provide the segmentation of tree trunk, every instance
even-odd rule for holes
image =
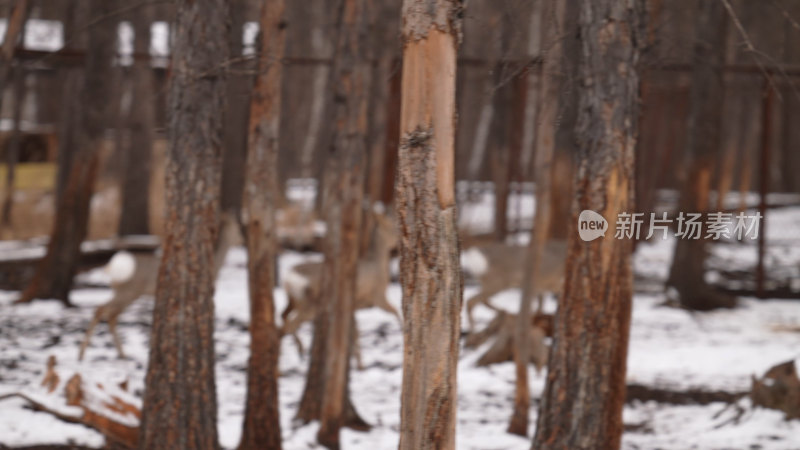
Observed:
[[[14,199],[14,189],[16,165],[19,159],[21,143],[21,127],[22,111],[26,95],[26,76],[25,67],[20,63],[16,68],[14,75],[14,83],[13,124],[13,128],[6,149],[6,182],[2,207],[2,218],[0,222],[0,228],[4,228],[8,230],[12,230],[12,210]]]
[[[30,6],[29,0],[16,0],[7,17],[6,26],[3,42],[0,46],[0,109],[1,111],[3,93],[11,75],[12,67],[12,62],[15,50],[24,30]]]
[[[607,237],[590,242],[581,241],[573,225],[567,256],[565,288],[555,319],[555,331],[548,364],[548,372],[533,447],[539,449],[615,449],[620,447],[623,428],[622,411],[625,395],[625,378],[632,295],[631,240]],[[639,84],[636,64],[638,57],[636,43],[640,42],[639,17],[643,10],[643,2],[624,2],[617,0],[583,0],[580,4],[580,34],[581,38],[579,98],[579,113],[576,134],[581,158],[575,181],[576,195],[573,204],[573,224],[582,210],[595,210],[613,222],[619,213],[630,211],[634,205],[633,161],[637,127]]]
[[[721,141],[721,119],[724,89],[723,77],[726,31],[726,12],[722,2],[714,0],[699,1],[696,14],[693,62],[691,78],[690,107],[687,124],[687,139],[684,166],[687,176],[679,203],[679,212],[706,213],[709,209],[711,183],[716,157]],[[668,284],[676,288],[680,297],[681,306],[693,310],[706,310],[732,306],[736,301],[732,297],[715,292],[704,280],[704,267],[707,251],[705,239],[684,238],[679,238],[675,249]]]
[[[71,73],[66,85],[80,90],[78,94],[68,93],[63,100],[67,103],[65,110],[73,113],[63,119],[65,123],[59,150],[65,157],[58,162],[65,164],[58,168],[65,184],[58,192],[60,196],[56,206],[55,220],[45,256],[39,264],[31,282],[17,302],[28,302],[35,298],[53,298],[69,305],[69,295],[80,255],[80,246],[87,233],[91,198],[98,167],[98,161],[106,127],[106,103],[110,93],[110,73],[115,41],[115,24],[108,21],[100,21],[88,28],[88,41],[84,74]],[[93,0],[89,2],[78,2],[74,9],[79,23],[87,23],[107,15],[113,6],[110,2],[103,0]]]
[[[401,234],[400,269],[403,293],[404,351],[401,405],[400,449],[455,449],[456,398],[456,379],[459,345],[462,290],[454,188],[454,147],[456,118],[455,97],[457,48],[460,42],[462,9],[461,3],[453,0],[403,0],[403,69],[399,159],[396,201]]]
[[[529,336],[531,324],[531,302],[541,261],[542,251],[549,235],[551,176],[553,155],[555,150],[559,107],[562,87],[563,59],[562,39],[567,8],[566,0],[556,0],[547,3],[543,11],[544,17],[550,18],[541,29],[545,49],[541,82],[541,107],[538,115],[535,170],[536,193],[536,212],[528,252],[525,271],[528,275],[525,279],[519,312],[515,325],[515,346],[514,358],[516,370],[516,387],[513,411],[508,429],[510,433],[526,436],[528,428],[528,415],[530,404],[530,395],[528,383],[528,363],[530,359],[530,341]]]
[[[496,22],[496,31],[499,48],[497,52],[499,59],[492,69],[491,84],[492,95],[490,100],[494,103],[489,138],[489,147],[491,154],[492,179],[494,183],[495,202],[493,223],[495,235],[498,241],[504,242],[508,233],[508,212],[510,185],[509,167],[511,163],[511,158],[509,145],[510,121],[509,109],[512,103],[513,91],[513,84],[505,79],[509,76],[505,71],[503,60],[508,54],[510,45],[511,25],[508,11],[498,11]]]
[[[396,153],[397,145],[387,147],[390,118],[394,118],[391,111],[392,83],[393,73],[398,67],[394,64],[397,57],[396,22],[398,12],[393,2],[384,0],[372,0],[373,10],[370,20],[374,25],[370,31],[371,55],[378,55],[377,61],[372,70],[371,90],[369,103],[368,170],[365,178],[365,195],[370,204],[383,201],[383,187],[389,178],[393,185],[394,173],[387,170],[390,154]],[[362,219],[362,229],[368,231],[361,233],[360,244],[360,251],[363,255],[367,250],[373,225],[371,211],[364,211]]]
[[[328,158],[329,168],[325,174],[334,179],[326,184],[329,189],[325,210],[327,229],[325,251],[326,262],[322,278],[323,290],[327,297],[323,303],[329,323],[325,367],[326,385],[321,406],[320,428],[317,435],[318,441],[329,448],[339,448],[339,429],[346,424],[346,401],[347,395],[350,335],[353,327],[355,286],[359,253],[359,234],[361,226],[366,150],[367,128],[366,116],[370,83],[370,65],[367,57],[366,36],[368,20],[366,0],[344,0],[339,10],[339,27],[333,71],[332,85],[334,92],[333,103],[333,134]]]
[[[153,19],[148,7],[142,7],[136,11],[133,18],[134,40],[134,61],[131,77],[132,88],[128,124],[130,132],[126,147],[123,153],[124,163],[123,168],[122,207],[118,231],[119,235],[149,234],[149,193],[151,165],[155,123],[155,102],[153,84],[153,71],[149,57],[142,57],[149,54],[150,40],[150,26]]]
[[[178,4],[169,103],[169,123],[170,141],[168,154],[166,232],[155,303],[139,448],[218,448],[213,334],[214,312],[213,304],[215,244],[220,220],[219,207],[224,106],[226,90],[224,63],[229,56],[226,42],[229,2],[222,0],[181,0]]]
[[[574,133],[578,114],[578,95],[576,91],[579,83],[578,78],[578,61],[580,50],[580,42],[578,38],[578,2],[568,0],[563,27],[561,44],[563,55],[561,70],[562,81],[555,139],[555,146],[552,175],[550,223],[550,237],[557,239],[567,239],[570,228],[571,213],[570,209],[573,192],[573,175],[576,169],[576,160],[577,146]]]
[[[227,77],[227,105],[225,113],[225,121],[222,182],[221,193],[221,206],[224,211],[233,211],[238,216],[242,206],[244,173],[248,147],[248,115],[251,110],[250,105],[250,98],[253,85],[251,76],[243,73],[246,69],[252,70],[252,66],[241,59],[243,50],[243,27],[245,23],[247,10],[247,2],[243,1],[231,1],[232,25],[229,30],[228,41],[232,61],[228,66],[230,72]]]
[[[397,149],[399,145],[400,131],[399,127],[400,121],[402,66],[397,66],[393,71],[390,80],[390,90],[388,104],[386,140],[385,144],[385,158],[383,170],[384,174],[382,189],[382,193],[380,199],[383,204],[388,206],[393,204],[395,189],[395,180],[398,161],[398,154]]]
[[[282,61],[285,49],[286,24],[284,20],[285,0],[263,2],[260,23],[260,37],[258,71],[254,86],[250,111],[249,147],[247,157],[244,199],[247,232],[251,346],[248,370],[247,398],[240,449],[281,449],[278,392],[278,362],[280,350],[280,335],[275,322],[274,296],[277,249],[275,214],[279,197],[278,162],[282,80],[283,72]]]

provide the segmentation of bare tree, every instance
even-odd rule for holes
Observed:
[[[567,7],[566,0],[554,0],[546,3],[543,13],[545,20],[541,32],[545,50],[541,82],[541,92],[539,96],[542,101],[538,117],[536,136],[535,178],[536,186],[536,214],[534,220],[533,231],[528,251],[525,271],[528,275],[524,281],[520,307],[515,326],[515,338],[516,346],[514,356],[516,371],[516,386],[514,407],[508,431],[520,435],[527,435],[530,400],[527,365],[530,359],[530,350],[531,298],[537,284],[540,283],[539,274],[544,246],[549,235],[550,226],[551,178],[553,156],[556,144],[555,140],[558,128],[558,113],[562,88],[563,59],[562,38]]]
[[[679,210],[688,213],[706,213],[709,209],[711,182],[716,158],[721,142],[721,123],[724,89],[723,76],[727,15],[722,1],[704,0],[697,3],[698,7],[695,16],[695,31],[691,80],[689,115],[687,121],[687,140],[683,167],[687,175],[679,204]],[[708,310],[720,307],[729,307],[735,304],[735,298],[714,291],[704,280],[707,241],[703,239],[678,239],[668,282],[678,290],[682,307],[695,310]]]
[[[91,24],[88,28],[87,49],[83,74],[72,72],[65,83],[68,93],[64,97],[65,105],[59,153],[59,185],[54,224],[46,255],[40,263],[31,282],[17,302],[28,302],[35,298],[53,298],[69,304],[69,295],[80,255],[80,246],[86,235],[89,218],[90,202],[98,169],[100,150],[106,125],[106,102],[110,92],[110,73],[115,41],[115,24],[106,17],[114,4],[104,0],[94,0],[87,2],[76,2],[72,9],[75,15],[74,23]]]
[[[213,334],[214,322],[214,250],[220,219],[219,209],[221,166],[220,160],[226,87],[224,64],[229,54],[226,42],[229,2],[222,0],[182,0],[177,3],[177,13],[169,103],[169,142],[167,177],[166,235],[156,295],[140,437],[140,448],[218,448]]]
[[[306,384],[297,415],[304,422],[318,419],[322,422],[317,438],[324,445],[334,448],[339,446],[339,429],[343,426],[364,430],[370,427],[358,414],[350,401],[348,385],[352,334],[354,326],[353,302],[362,213],[361,208],[366,160],[367,110],[367,94],[370,88],[370,70],[365,41],[368,16],[365,7],[365,0],[342,0],[337,6],[337,36],[333,66],[328,83],[333,88],[324,102],[334,119],[323,128],[330,128],[330,138],[321,196],[327,228],[324,244],[325,264],[321,280],[324,296],[314,321],[314,333]]]
[[[27,75],[25,66],[20,62],[15,68],[13,76],[13,97],[12,110],[13,126],[9,140],[7,141],[6,154],[6,176],[4,194],[0,216],[0,227],[9,229],[10,230],[12,226],[12,209],[14,201],[14,189],[16,165],[19,159],[22,140],[21,124],[22,116],[22,111],[24,106],[27,89],[26,83]],[[24,36],[24,25],[20,34]],[[0,97],[3,90],[2,85],[0,87]],[[6,43],[11,38],[6,36]]]
[[[242,174],[246,171],[245,164],[247,156],[248,144],[247,128],[250,105],[251,92],[253,85],[251,76],[246,73],[253,68],[249,61],[245,61],[242,57],[243,51],[243,28],[247,15],[249,1],[232,1],[231,6],[232,24],[229,31],[228,40],[231,59],[228,63],[229,72],[227,77],[228,81],[227,105],[225,113],[225,122],[221,203],[223,210],[239,212],[242,206],[243,179]]]
[[[324,314],[328,319],[328,343],[325,364],[326,384],[321,406],[320,428],[317,437],[320,443],[330,448],[339,448],[339,429],[346,424],[350,342],[353,338],[355,285],[359,252],[359,239],[366,158],[367,123],[366,118],[371,69],[367,56],[366,36],[368,19],[366,0],[344,0],[339,13],[339,29],[333,71],[332,86],[334,90],[333,109],[333,134],[328,156],[329,168],[326,172],[325,210],[327,229],[325,254],[326,262],[322,278],[324,290],[328,295]]]
[[[555,319],[554,336],[548,363],[548,374],[533,447],[540,449],[585,448],[619,448],[622,434],[622,410],[625,394],[625,378],[632,295],[631,240],[606,238],[584,243],[574,231],[569,242],[565,288]],[[640,19],[644,3],[615,0],[583,0],[580,4],[580,25],[581,47],[580,58],[579,113],[576,134],[580,150],[580,164],[575,181],[576,193],[573,203],[573,225],[581,210],[594,210],[611,219],[633,207],[633,161],[637,130],[639,83],[637,68]]]
[[[149,198],[150,176],[155,124],[155,100],[153,72],[149,57],[150,37],[150,28],[152,21],[152,14],[149,7],[141,7],[133,14],[132,23],[134,31],[134,60],[131,77],[131,104],[128,117],[129,137],[122,152],[124,162],[121,213],[118,231],[119,235],[138,234],[149,234]]]
[[[0,105],[2,105],[2,99],[5,88],[10,78],[14,53],[20,38],[24,30],[29,11],[30,5],[29,0],[16,0],[9,13],[5,30],[3,42],[0,46]]]
[[[462,290],[454,188],[455,86],[457,48],[460,42],[462,9],[461,2],[453,0],[404,0],[402,10],[403,68],[399,159],[396,200],[401,236],[400,269],[403,294],[404,346],[403,377],[401,399],[401,431],[399,448],[406,449],[455,448],[456,396],[456,376],[459,347]]]
[[[283,0],[263,1],[260,22],[258,72],[252,94],[244,196],[244,209],[247,234],[250,311],[251,352],[248,368],[247,397],[240,449],[281,449],[278,393],[278,361],[280,349],[280,335],[275,322],[274,294],[277,250],[275,214],[279,197],[278,162],[282,80],[283,74],[282,60],[285,48],[286,23],[284,19],[285,4]]]

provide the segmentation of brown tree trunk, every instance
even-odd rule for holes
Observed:
[[[339,429],[346,424],[346,412],[350,337],[353,326],[355,288],[359,250],[359,234],[361,226],[367,134],[367,101],[370,84],[370,70],[365,39],[368,21],[367,0],[344,0],[339,11],[339,29],[331,84],[334,90],[333,107],[333,132],[326,176],[334,178],[325,184],[329,190],[325,210],[327,229],[325,248],[326,262],[322,278],[323,290],[327,298],[323,301],[325,317],[329,319],[324,369],[326,378],[325,389],[321,405],[320,427],[317,436],[319,442],[329,448],[339,448]]]
[[[625,395],[625,378],[632,295],[631,239],[614,239],[612,235],[589,242],[581,241],[573,225],[567,257],[565,288],[555,319],[554,335],[548,363],[548,372],[533,447],[539,449],[615,449],[620,447],[623,428],[622,411]],[[580,34],[581,38],[579,98],[579,112],[576,136],[581,153],[580,166],[575,180],[576,194],[573,204],[573,224],[582,210],[594,210],[613,222],[619,213],[633,210],[633,172],[638,110],[639,80],[636,66],[638,55],[636,44],[641,38],[639,18],[643,10],[643,2],[624,2],[617,0],[583,0],[580,4]]]
[[[498,54],[499,58],[497,64],[491,68],[493,113],[491,122],[489,139],[490,161],[494,186],[495,201],[493,226],[495,235],[498,241],[504,242],[508,233],[508,212],[510,188],[510,178],[509,167],[511,163],[511,158],[509,145],[510,121],[510,115],[509,110],[512,102],[513,92],[513,83],[508,81],[503,59],[508,55],[510,44],[511,27],[509,15],[510,11],[498,11],[497,16],[496,28],[499,44]]]
[[[551,177],[553,155],[555,150],[559,107],[562,87],[563,53],[561,45],[567,8],[566,0],[556,0],[547,4],[543,11],[544,17],[550,18],[541,29],[545,49],[541,82],[541,92],[539,97],[542,101],[537,121],[535,174],[536,190],[536,211],[526,263],[526,274],[519,312],[515,325],[515,346],[514,358],[516,370],[516,387],[513,411],[508,429],[510,433],[526,436],[528,428],[528,413],[530,405],[530,395],[528,383],[528,364],[530,360],[530,352],[531,302],[541,261],[542,252],[549,234]]]
[[[550,230],[549,237],[557,239],[567,239],[571,221],[571,201],[573,194],[573,176],[575,171],[577,147],[574,130],[576,125],[578,113],[578,102],[577,87],[579,83],[578,78],[578,61],[580,50],[580,43],[578,37],[578,2],[567,1],[561,44],[563,55],[561,73],[563,77],[555,139],[555,148],[553,162],[551,196]],[[551,18],[546,20],[555,20]]]
[[[0,109],[1,111],[3,93],[11,75],[13,56],[19,40],[23,33],[30,6],[29,0],[16,0],[7,17],[6,27],[3,41],[0,47]]]
[[[457,398],[456,379],[459,345],[462,290],[454,188],[454,147],[456,118],[455,97],[457,48],[460,42],[462,9],[461,2],[450,0],[403,0],[403,69],[399,159],[396,202],[401,234],[400,269],[403,294],[404,350],[401,414],[400,449],[455,449],[456,402]]]
[[[243,185],[248,146],[248,115],[251,110],[250,105],[250,98],[253,85],[251,76],[243,72],[253,69],[252,65],[242,59],[243,45],[243,27],[245,23],[247,10],[247,1],[231,1],[232,25],[229,30],[228,43],[230,50],[231,63],[227,65],[229,69],[227,85],[227,105],[225,113],[225,122],[221,198],[221,206],[224,211],[234,211],[237,217],[242,205]]]
[[[726,31],[726,12],[722,2],[714,0],[699,1],[695,19],[694,58],[691,78],[690,107],[687,124],[687,138],[684,169],[687,176],[679,203],[679,211],[686,213],[706,213],[709,209],[711,183],[716,157],[721,141],[721,118],[724,90],[723,77]],[[704,280],[704,265],[707,254],[706,241],[702,239],[679,238],[675,249],[668,284],[676,288],[682,306],[692,310],[708,310],[716,308],[733,306],[735,299],[714,291]]]
[[[229,1],[221,0],[180,0],[177,5],[176,31],[173,49],[169,109],[170,142],[168,150],[166,232],[156,294],[139,448],[218,448],[213,334],[214,312],[213,304],[215,244],[220,220],[219,207],[223,126],[226,86],[224,63],[228,59],[227,30]]]
[[[393,73],[398,67],[394,64],[397,58],[396,21],[399,12],[393,2],[384,0],[371,0],[372,14],[370,21],[375,24],[371,29],[370,38],[371,55],[377,55],[377,61],[372,70],[372,78],[369,105],[369,131],[367,140],[368,152],[368,169],[365,179],[365,195],[370,204],[382,202],[383,188],[388,177],[393,185],[394,173],[386,170],[389,160],[389,154],[396,153],[397,145],[388,148],[387,143],[389,139],[388,132],[390,127],[389,120],[392,116],[390,103]],[[360,239],[360,253],[365,253],[368,249],[371,232],[363,232]],[[372,214],[365,210],[362,219],[362,230],[372,230]]]
[[[398,161],[398,154],[397,149],[399,145],[400,133],[399,125],[400,119],[402,68],[399,64],[393,71],[390,80],[390,90],[388,104],[386,140],[385,145],[384,177],[382,187],[382,193],[380,199],[384,205],[392,205],[394,200],[395,186],[395,180]]]
[[[21,128],[22,110],[26,95],[26,76],[25,67],[20,63],[16,68],[14,75],[14,83],[13,124],[13,128],[6,149],[6,179],[2,209],[2,219],[0,219],[0,228],[4,228],[10,231],[12,228],[12,210],[14,199],[14,189],[16,165],[19,159],[21,143]]]
[[[277,250],[275,214],[279,197],[278,164],[282,80],[283,74],[282,61],[285,49],[286,24],[284,20],[285,0],[263,2],[260,23],[258,71],[252,95],[244,196],[245,219],[247,232],[251,346],[248,370],[247,398],[240,449],[281,449],[278,391],[278,363],[280,348],[280,335],[275,322],[274,294]]]
[[[91,198],[98,167],[98,160],[106,126],[106,104],[110,91],[110,73],[115,41],[115,24],[109,21],[99,21],[88,28],[88,41],[84,74],[72,73],[67,82],[68,87],[79,87],[79,94],[68,93],[63,100],[67,103],[65,110],[74,113],[64,118],[66,134],[62,134],[59,152],[67,156],[58,162],[65,164],[58,169],[63,176],[63,187],[57,192],[60,196],[56,206],[55,220],[46,255],[40,263],[29,286],[25,289],[18,302],[28,302],[35,298],[53,298],[69,305],[69,295],[80,255],[80,246],[87,233]],[[74,9],[79,22],[86,23],[107,15],[113,6],[110,2],[103,0],[93,0],[89,2],[78,2]]]
[[[141,58],[142,55],[149,55],[150,39],[150,29],[152,18],[149,7],[142,7],[136,11],[133,18],[134,40],[134,59],[131,77],[132,90],[128,124],[130,133],[123,154],[124,163],[123,167],[122,202],[118,234],[122,235],[149,234],[149,198],[150,176],[155,123],[155,102],[153,84],[153,71],[149,58]]]

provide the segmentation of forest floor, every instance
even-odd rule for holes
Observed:
[[[663,305],[666,297],[661,287],[670,263],[674,239],[640,244],[634,259],[637,278],[628,364],[628,383],[677,392],[718,391],[741,393],[749,390],[752,376],[758,376],[777,363],[800,357],[800,303],[796,300],[758,300],[744,297],[737,309],[697,314]],[[119,330],[129,359],[119,360],[105,325],[96,334],[82,363],[77,360],[78,348],[95,307],[110,299],[109,288],[79,288],[72,293],[75,308],[65,308],[56,302],[38,301],[28,305],[12,305],[16,292],[0,292],[0,395],[18,391],[48,402],[49,397],[39,385],[49,356],[54,354],[63,380],[76,371],[87,379],[108,383],[127,380],[131,391],[141,398],[147,361],[152,299],[138,301],[121,316]],[[800,449],[800,420],[785,421],[781,412],[752,407],[746,396],[734,402],[672,404],[653,401],[631,401],[625,407],[623,449]],[[343,430],[343,448],[391,449],[397,447],[402,367],[402,334],[396,318],[380,310],[361,310],[357,314],[365,370],[353,370],[350,383],[354,406],[373,427],[368,433]],[[236,448],[240,435],[245,395],[249,337],[245,250],[237,247],[230,252],[216,285],[216,371],[219,435],[223,448]],[[528,449],[531,440],[505,433],[514,395],[514,368],[511,362],[481,368],[474,364],[484,349],[462,350],[459,363],[457,440],[459,449]],[[100,434],[83,426],[64,423],[49,415],[28,409],[21,399],[0,400],[0,444],[13,447],[40,444],[68,444],[101,447],[104,441]],[[300,357],[292,340],[282,341],[280,391],[282,433],[286,450],[315,448],[316,423],[300,426],[292,421],[302,392],[308,360]],[[722,245],[712,256],[745,268],[752,264],[755,245]],[[769,236],[784,236],[787,229],[800,230],[800,208],[787,208],[773,215]],[[547,375],[529,371],[533,398],[530,434],[534,431],[539,398]],[[491,300],[495,306],[514,312],[519,302],[519,290],[507,290]],[[788,246],[777,239],[775,259],[792,260],[797,271],[798,245]],[[279,261],[282,274],[299,261],[320,256],[286,252]],[[475,310],[479,327],[492,319],[494,312],[481,306]],[[396,282],[387,289],[390,301],[400,309],[401,291]],[[308,349],[311,339],[310,323],[300,328],[300,337]],[[96,270],[82,276],[82,281],[103,282],[103,274]],[[276,289],[279,312],[286,303],[285,293]],[[464,295],[467,299],[478,287],[467,284]],[[549,298],[544,308],[552,313],[555,301]],[[799,278],[790,269],[786,277]]]

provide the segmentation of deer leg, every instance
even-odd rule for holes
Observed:
[[[392,305],[388,301],[385,295],[379,297],[379,300],[376,305],[381,309],[389,313],[394,315],[397,319],[401,329],[402,329],[403,325],[402,319],[398,310]]]
[[[287,322],[287,318],[291,312],[295,309],[296,305],[296,301],[294,300],[293,296],[289,295],[287,295],[288,301],[287,305],[281,314],[281,317],[284,324]]]
[[[541,314],[543,310],[544,294],[540,292],[540,293],[537,294],[537,307],[536,314]]]
[[[492,289],[486,290],[482,288],[482,290],[467,300],[467,317],[470,330],[474,329],[474,320],[472,311],[478,304],[482,304],[490,309],[497,310],[497,309],[489,303],[490,298],[498,292],[500,292],[496,289]]]
[[[304,356],[304,348],[297,334],[298,328],[306,321],[304,315],[300,309],[294,316],[284,322],[281,331],[281,336],[291,335],[298,349],[298,352],[301,358]]]
[[[108,324],[112,337],[115,346],[117,350],[119,359],[125,359],[125,356],[117,330],[116,326],[118,320],[118,316],[114,316],[108,320]]]
[[[360,371],[364,371],[364,367],[360,347],[358,337],[359,335],[357,322],[354,316],[352,320],[352,325],[350,337],[350,345],[352,346],[352,350],[356,360],[357,369]]]
[[[103,309],[101,305],[96,311],[86,331],[84,339],[80,347],[79,354],[79,360],[82,361],[84,356],[85,351],[89,343],[94,331],[94,329],[101,319]]]

